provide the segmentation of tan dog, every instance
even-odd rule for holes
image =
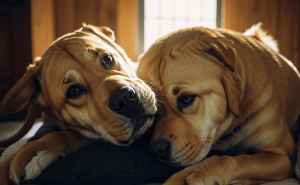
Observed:
[[[0,162],[0,185],[8,184],[8,177],[16,184],[20,184],[20,178],[25,172],[25,180],[35,178],[45,168],[59,157],[77,150],[98,139],[102,139],[118,145],[124,146],[132,143],[134,139],[140,136],[152,124],[156,110],[156,100],[153,91],[137,77],[131,66],[131,62],[125,53],[114,41],[114,33],[106,27],[96,27],[84,24],[82,28],[74,32],[63,36],[55,41],[42,56],[29,66],[26,73],[4,98],[0,106],[0,114],[20,111],[31,106],[29,116],[33,116],[37,106],[44,112],[43,120],[57,123],[65,131],[51,133],[38,140],[26,144],[19,150],[4,160]]]
[[[146,82],[154,86],[158,100],[160,117],[157,122],[152,139],[151,150],[155,156],[167,163],[177,166],[190,166],[172,176],[165,184],[172,185],[182,185],[186,183],[190,185],[222,185],[239,183],[244,184],[253,184],[284,179],[292,176],[295,170],[296,154],[296,146],[295,142],[299,134],[299,126],[296,122],[300,111],[300,76],[293,64],[278,53],[276,42],[256,25],[244,34],[222,29],[193,28],[181,30],[170,34],[156,41],[150,48],[139,60],[138,76]],[[228,155],[205,157],[213,150],[219,150]]]

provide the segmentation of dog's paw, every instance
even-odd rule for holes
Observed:
[[[190,182],[191,183],[192,181],[186,181],[188,180],[187,176],[188,178],[192,173],[193,175],[193,171],[192,171],[187,168],[185,168],[185,169],[181,171],[176,173],[169,178],[164,184],[165,185],[186,185]],[[197,182],[202,185],[202,182],[201,181]]]
[[[225,185],[228,184],[224,182],[218,177],[214,176],[210,176],[204,175],[200,172],[196,171],[184,170],[175,174],[163,184],[166,185]]]
[[[0,185],[6,185],[10,184],[8,185],[14,184],[12,180],[9,179],[9,172],[11,161],[14,159],[15,155],[16,154],[13,154],[8,157],[0,161]]]
[[[40,175],[42,171],[46,168],[52,163],[58,159],[59,155],[56,155],[48,151],[39,151],[35,152],[34,148],[29,149],[25,150],[21,150],[17,152],[17,154],[12,161],[9,168],[9,179],[11,179],[13,183],[19,185],[21,182],[33,179]]]
[[[219,177],[213,176],[206,176],[206,177],[201,174],[202,173],[196,172],[192,172],[185,180],[187,185],[227,185],[227,183],[223,182]]]
[[[45,169],[51,164],[58,159],[58,157],[47,151],[39,151],[36,156],[34,156],[31,160],[25,167],[24,177],[24,181],[25,181],[36,178],[37,176],[41,174],[41,172]]]
[[[195,172],[191,173],[188,177],[187,176],[185,180],[187,185],[205,185],[204,181],[202,180],[204,179],[202,175],[198,172]],[[207,185],[211,185],[209,184],[211,183],[207,184]],[[212,185],[214,185],[213,183]]]
[[[47,147],[41,142],[34,142],[34,141],[25,144],[22,148],[2,161],[1,161],[4,165],[0,167],[1,171],[0,180],[0,185],[12,183],[18,185],[23,181],[25,181],[36,178],[42,171],[61,156],[63,154],[60,152],[50,152]]]
[[[224,176],[224,172],[225,171],[220,168],[216,168],[217,164],[219,164],[218,157],[211,157],[211,159],[207,160],[208,159],[204,160],[200,163],[195,164],[186,168],[181,171],[176,173],[169,178],[165,183],[164,185],[225,185],[229,182],[227,176]],[[213,163],[215,161],[218,163]]]

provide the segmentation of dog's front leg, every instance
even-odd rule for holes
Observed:
[[[60,132],[56,132],[50,133],[46,135],[38,140],[27,143],[21,148],[16,152],[0,162],[0,169],[1,173],[0,178],[0,185],[5,185],[8,183],[8,179],[16,184],[20,184],[21,176],[24,175],[23,179],[26,180],[33,179],[39,175],[43,170],[60,157],[78,150],[91,143],[93,141],[88,139],[80,134],[73,131],[62,131]]]
[[[230,157],[232,156],[213,156],[204,160],[200,163],[191,166],[173,175],[164,185],[215,185],[240,184],[256,184],[265,182],[270,181],[281,180],[290,176],[293,174],[293,167],[294,169],[293,161],[283,152],[278,152],[281,150],[279,148],[276,152],[259,152],[252,155],[246,155],[246,154]]]

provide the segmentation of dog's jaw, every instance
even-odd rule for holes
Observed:
[[[88,138],[93,140],[97,140],[101,138],[101,135],[96,133],[97,132],[90,131],[92,130],[87,130],[79,129],[75,127],[70,126],[72,127],[69,128],[78,132],[84,136]]]

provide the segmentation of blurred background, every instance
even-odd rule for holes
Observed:
[[[21,77],[25,73],[26,68],[36,56],[40,56],[56,38],[80,28],[83,22],[90,24],[101,26],[108,26],[115,32],[116,38],[116,42],[123,47],[128,55],[133,61],[137,60],[138,55],[147,50],[152,43],[158,38],[171,32],[182,28],[198,26],[202,26],[212,28],[221,27],[241,32],[259,22],[263,22],[263,28],[269,32],[279,43],[280,52],[297,66],[298,70],[300,67],[299,49],[300,39],[300,0],[0,0],[0,100]],[[0,120],[14,119],[18,119],[18,116],[4,117]]]

